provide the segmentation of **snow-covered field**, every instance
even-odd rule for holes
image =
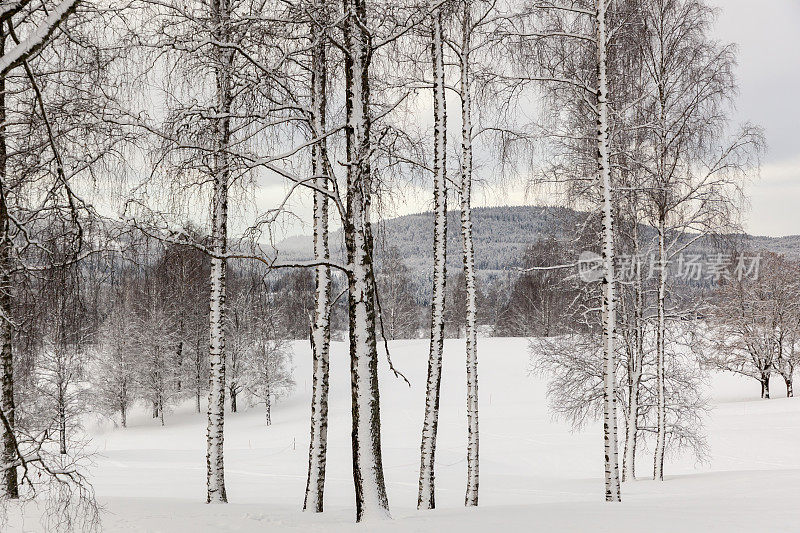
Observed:
[[[328,464],[324,514],[300,512],[305,484],[309,426],[310,358],[307,343],[297,343],[295,357],[297,391],[273,407],[273,426],[265,428],[262,410],[257,407],[227,417],[225,450],[228,505],[205,505],[205,417],[192,413],[191,404],[168,415],[165,429],[141,411],[125,430],[100,425],[90,431],[98,455],[92,476],[98,497],[105,508],[103,532],[130,532],[399,531],[698,532],[718,531],[777,532],[800,531],[800,399],[758,400],[758,384],[727,375],[715,376],[710,393],[714,402],[706,423],[711,455],[709,464],[699,465],[689,458],[670,457],[663,484],[644,479],[623,484],[623,504],[603,503],[602,432],[598,423],[574,434],[567,425],[552,420],[547,411],[544,381],[528,375],[527,340],[486,338],[479,341],[481,456],[480,508],[464,510],[466,444],[464,342],[449,339],[445,346],[441,412],[437,454],[437,510],[422,512],[416,510],[420,431],[423,412],[427,340],[401,341],[391,343],[393,361],[411,380],[412,388],[392,376],[383,360],[381,390],[383,459],[393,520],[382,524],[354,525],[353,485],[351,476],[349,366],[346,344],[333,342],[331,357],[331,394]],[[24,521],[12,516],[11,533],[40,531],[35,511],[29,508]],[[647,476],[653,467],[650,454],[643,454],[638,461],[638,475]],[[773,396],[783,395],[782,384],[774,381]]]

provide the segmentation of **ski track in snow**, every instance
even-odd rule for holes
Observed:
[[[759,400],[759,383],[728,375],[716,375],[712,381],[713,408],[706,421],[710,447],[709,464],[697,464],[691,457],[667,456],[663,484],[642,477],[652,473],[652,447],[643,446],[636,465],[640,480],[623,484],[621,505],[603,502],[603,438],[599,421],[575,433],[548,414],[544,380],[529,376],[526,339],[480,338],[478,344],[481,397],[481,467],[480,508],[465,510],[467,428],[464,340],[446,340],[443,362],[442,391],[436,470],[436,511],[416,511],[419,442],[424,404],[428,340],[392,342],[393,363],[411,379],[411,388],[391,374],[383,357],[380,361],[383,461],[393,521],[355,525],[350,439],[349,357],[346,343],[331,343],[330,421],[324,514],[301,513],[306,476],[310,416],[311,358],[308,342],[295,342],[295,378],[298,385],[292,396],[273,405],[273,426],[264,427],[262,410],[257,407],[225,417],[226,481],[229,505],[205,505],[205,415],[193,414],[191,402],[167,414],[164,429],[141,408],[129,416],[129,429],[112,429],[109,424],[86,423],[98,455],[91,473],[99,500],[105,509],[102,532],[195,533],[286,531],[318,532],[481,531],[634,532],[800,532],[800,458],[800,399],[776,398],[783,392],[777,381],[773,385],[774,400]],[[35,506],[27,506],[23,515],[12,509],[9,533],[41,532]]]

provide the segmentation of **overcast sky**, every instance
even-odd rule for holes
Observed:
[[[737,43],[738,49],[738,74],[740,93],[737,98],[736,122],[748,121],[764,127],[768,145],[759,179],[747,188],[752,202],[744,218],[745,228],[750,234],[776,236],[800,234],[800,106],[797,101],[800,90],[800,0],[707,0],[720,8],[715,30],[720,41]],[[525,194],[523,184],[512,185],[499,189],[494,185],[485,188],[477,187],[476,205],[512,205],[544,203],[546,195],[532,196]],[[384,216],[399,215],[431,209],[432,195],[428,189],[410,185],[404,196],[388,209]],[[302,195],[293,207],[300,218],[288,220],[287,225],[275,233],[286,235],[310,232],[310,195]],[[271,183],[263,183],[256,204],[272,204],[281,197],[285,184],[278,180]],[[447,102],[451,109],[457,109],[456,102]],[[457,113],[453,111],[451,116],[457,121]]]
[[[748,120],[764,127],[768,144],[760,179],[750,187],[751,208],[746,219],[749,233],[775,236],[800,234],[800,107],[794,103],[800,89],[800,0],[713,0],[720,8],[717,30],[720,39],[738,44],[738,71],[740,94],[737,100],[737,120],[742,121]]]

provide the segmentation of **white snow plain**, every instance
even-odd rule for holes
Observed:
[[[729,375],[714,375],[711,386],[712,407],[706,422],[711,455],[708,464],[697,464],[691,457],[667,457],[664,483],[647,479],[652,472],[652,455],[643,449],[636,466],[640,480],[624,483],[621,505],[603,502],[603,440],[599,422],[573,433],[567,425],[553,420],[547,410],[544,381],[528,375],[529,359],[526,339],[480,338],[479,343],[480,439],[480,507],[464,509],[466,474],[466,391],[464,340],[445,341],[440,418],[436,462],[436,511],[416,511],[420,435],[424,404],[427,340],[391,341],[392,361],[412,382],[411,388],[391,374],[384,359],[380,361],[383,463],[393,521],[355,525],[354,492],[351,472],[349,363],[346,343],[332,342],[328,457],[324,514],[301,512],[306,476],[310,417],[311,358],[308,343],[295,342],[296,392],[272,407],[273,426],[265,427],[263,409],[256,406],[225,418],[225,455],[228,505],[205,505],[205,415],[193,414],[191,401],[167,414],[163,428],[142,409],[130,416],[128,429],[114,429],[110,423],[86,423],[97,455],[91,475],[99,501],[105,507],[102,532],[203,533],[285,531],[431,532],[536,531],[581,532],[800,532],[800,399],[778,398],[785,393],[782,382],[773,380],[773,400],[759,400],[759,383]],[[8,532],[41,532],[35,506],[27,506],[24,512],[12,509]]]

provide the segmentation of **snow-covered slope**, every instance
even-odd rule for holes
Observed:
[[[273,426],[266,428],[258,407],[227,417],[225,446],[228,505],[205,505],[205,417],[191,413],[191,405],[168,415],[165,429],[141,413],[126,430],[97,427],[90,434],[99,454],[92,474],[98,496],[106,509],[103,532],[184,532],[197,533],[287,531],[466,531],[651,532],[706,531],[788,532],[800,530],[800,399],[757,400],[758,385],[730,376],[716,376],[712,385],[713,409],[706,420],[712,456],[708,465],[698,465],[688,458],[669,458],[665,483],[642,480],[623,484],[623,504],[603,503],[602,429],[596,423],[578,433],[551,419],[546,409],[545,383],[528,375],[527,342],[523,339],[490,339],[479,340],[481,443],[480,508],[463,509],[466,470],[465,369],[463,340],[447,340],[445,347],[436,477],[438,510],[425,512],[415,511],[424,389],[426,340],[392,342],[393,362],[411,379],[412,387],[393,377],[382,360],[381,396],[385,474],[394,521],[378,524],[355,526],[350,448],[349,362],[345,343],[333,343],[331,355],[331,403],[325,513],[317,515],[300,512],[305,482],[309,426],[310,354],[306,343],[296,343],[296,393],[273,407]],[[33,509],[29,509],[24,523],[13,517],[10,532],[40,531]],[[649,454],[641,455],[638,465],[639,475],[647,475],[653,465]],[[774,382],[775,396],[782,387]]]

